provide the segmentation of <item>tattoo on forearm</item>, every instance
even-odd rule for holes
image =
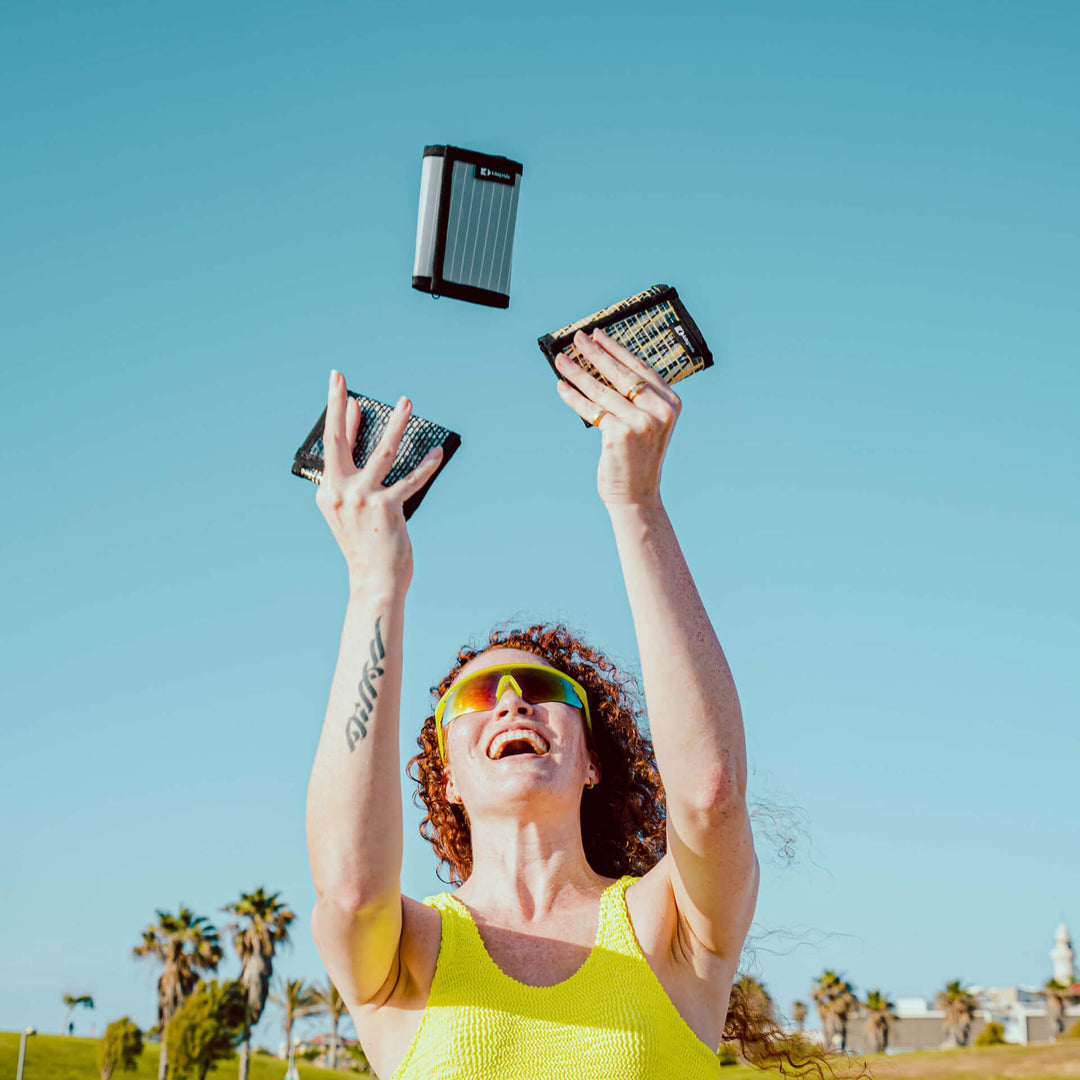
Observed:
[[[365,659],[361,677],[357,687],[360,700],[355,705],[353,714],[348,719],[345,730],[349,751],[353,751],[360,740],[366,738],[368,725],[374,708],[374,702],[378,695],[373,682],[385,673],[380,663],[385,657],[385,651],[381,635],[381,615],[375,620],[374,635],[369,645],[370,659]]]

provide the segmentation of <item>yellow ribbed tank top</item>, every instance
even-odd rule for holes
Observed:
[[[596,941],[584,964],[565,981],[550,987],[531,987],[504,974],[491,958],[467,909],[447,892],[423,901],[440,912],[442,940],[429,998],[416,1035],[391,1080],[566,1080],[639,1080],[676,1077],[680,1080],[701,1080],[720,1076],[719,1057],[695,1035],[679,1014],[649,966],[632,930],[624,896],[635,877],[625,876],[602,893]]]

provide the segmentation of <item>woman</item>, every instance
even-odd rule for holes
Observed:
[[[649,745],[627,726],[628,706],[608,663],[563,631],[523,630],[478,654],[467,652],[440,686],[440,705],[424,726],[415,764],[428,810],[426,830],[461,887],[423,904],[400,894],[402,836],[398,721],[404,601],[413,566],[401,506],[439,466],[438,450],[392,487],[381,487],[409,417],[410,402],[401,399],[375,455],[358,471],[350,458],[360,418],[340,375],[332,372],[327,406],[324,477],[316,499],[349,565],[350,593],[337,666],[308,793],[308,846],[318,897],[311,924],[320,955],[349,1008],[369,1060],[381,1078],[715,1076],[736,966],[755,906],[758,872],[745,796],[746,764],[740,708],[731,675],[660,500],[661,465],[680,407],[678,396],[643,362],[599,331],[574,343],[611,385],[607,387],[565,356],[559,358],[558,394],[569,408],[601,430],[598,492],[610,515],[634,621],[659,786]]]

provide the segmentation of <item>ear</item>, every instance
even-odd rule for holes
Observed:
[[[587,772],[587,779],[586,786],[591,788],[596,786],[601,781],[601,770],[598,758],[595,753],[589,752],[590,763]]]
[[[444,791],[447,802],[451,804],[458,804],[460,800],[457,795],[452,774],[444,762]]]

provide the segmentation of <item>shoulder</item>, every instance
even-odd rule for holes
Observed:
[[[709,948],[692,929],[692,920],[679,903],[679,890],[674,879],[675,867],[669,852],[642,877],[632,882],[626,892],[626,907],[633,931],[640,947],[657,974],[662,970],[689,966],[699,972],[706,968],[725,981],[729,971],[733,976],[738,957],[726,957]]]
[[[380,991],[364,1004],[353,1006],[350,1010],[355,1016],[366,1017],[373,1016],[388,1006],[411,1008],[419,997],[426,1001],[437,964],[441,937],[441,916],[437,908],[402,895],[402,926],[397,959]]]
[[[671,856],[666,854],[657,865],[626,890],[626,906],[632,932],[649,967],[678,1013],[695,1034],[709,1047],[716,1047],[722,1038],[731,988],[735,977],[738,958],[719,953],[709,948],[694,931],[686,912],[680,910],[672,875]]]
[[[438,961],[441,942],[441,914],[437,907],[402,896],[402,929],[397,962],[380,991],[371,1001],[361,1005],[351,1005],[349,1011],[368,1057],[380,1075],[390,1075],[395,1065],[403,1058],[419,1027],[430,993]],[[440,901],[443,896],[428,899]]]
[[[402,896],[402,932],[400,952],[400,976],[397,989],[413,999],[420,997],[426,1002],[437,964],[441,939],[441,917],[439,908],[426,901],[422,903]]]
[[[677,914],[673,892],[665,865],[666,855],[659,863],[641,877],[631,882],[626,890],[626,907],[635,936],[642,950],[648,958],[664,948],[664,943],[670,941],[677,921]]]

